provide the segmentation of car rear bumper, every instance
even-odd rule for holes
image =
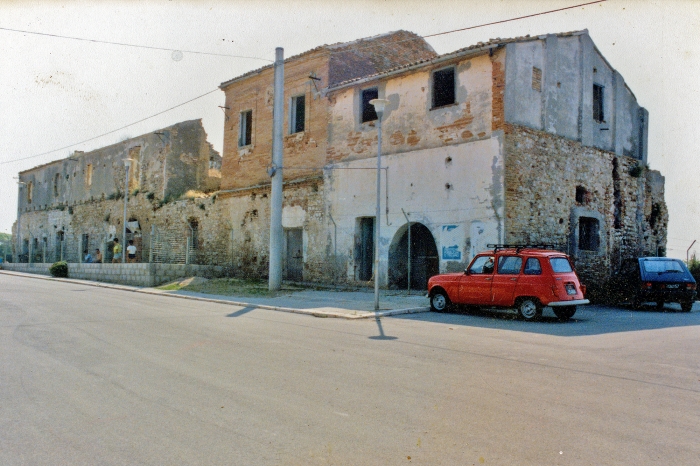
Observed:
[[[693,301],[696,299],[696,291],[672,291],[674,292],[653,290],[651,291],[644,291],[638,294],[638,301],[661,301],[670,302]]]
[[[589,304],[591,302],[587,299],[579,299],[581,300],[561,301],[551,302],[547,304],[547,306],[554,307],[573,306]]]

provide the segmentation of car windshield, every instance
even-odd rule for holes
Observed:
[[[673,260],[646,260],[642,261],[645,272],[656,273],[683,273],[683,270],[681,266],[677,261]]]
[[[566,258],[562,257],[554,257],[550,259],[550,263],[552,267],[554,273],[569,273],[573,271],[569,262]]]

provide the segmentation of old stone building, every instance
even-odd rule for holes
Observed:
[[[571,254],[586,282],[601,283],[624,256],[664,253],[667,219],[662,175],[646,168],[648,115],[620,76],[595,47],[586,30],[571,33],[493,40],[437,57],[420,37],[397,33],[339,46],[324,46],[285,61],[284,222],[286,240],[285,277],[294,280],[363,283],[373,278],[377,117],[369,100],[380,97],[390,101],[383,118],[381,195],[380,282],[389,287],[406,287],[410,259],[412,287],[422,288],[431,274],[463,269],[473,255],[491,243],[551,244]],[[230,201],[234,238],[233,248],[242,270],[261,275],[267,273],[269,175],[272,113],[272,67],[267,67],[222,84],[228,111],[223,160],[222,197]],[[406,63],[388,63],[382,67],[360,67],[354,76],[333,71],[342,63],[352,70],[357,60],[348,60],[347,49],[360,50],[377,63],[397,45],[418,53],[406,54]]]
[[[127,238],[134,240],[138,248],[138,260],[147,260],[152,250],[151,232],[164,236],[162,255],[184,255],[189,223],[206,224],[212,202],[204,193],[219,190],[221,158],[208,141],[200,120],[185,122],[90,152],[74,152],[70,157],[30,169],[19,173],[18,219],[14,226],[16,262],[52,262],[62,258],[71,262],[81,262],[87,254],[100,247],[107,261],[111,259],[112,240],[116,237],[122,239],[126,172],[125,159],[130,159],[127,213]],[[189,192],[191,198],[202,196],[201,200],[185,198]],[[168,245],[167,240],[172,237],[175,241]],[[219,232],[218,217],[215,226]]]
[[[382,120],[379,280],[383,287],[403,288],[409,285],[423,290],[429,276],[441,272],[463,270],[473,256],[491,243],[549,244],[569,253],[588,286],[602,283],[624,257],[664,254],[668,218],[662,175],[646,167],[648,116],[622,78],[599,52],[586,31],[494,40],[438,56],[424,39],[407,31],[400,31],[347,43],[322,46],[285,60],[284,101],[284,279],[361,285],[373,279],[376,190],[377,115],[369,101],[378,97],[389,101]],[[217,179],[219,158],[207,143],[199,122],[187,122],[87,154],[80,154],[20,173],[22,185],[18,230],[25,252],[56,249],[61,240],[75,261],[86,237],[90,248],[113,238],[121,229],[123,157],[138,159],[128,210],[143,251],[156,260],[177,261],[185,254],[193,263],[227,265],[237,275],[264,277],[268,274],[273,86],[273,66],[267,66],[222,83],[226,111],[221,177]],[[189,189],[208,193],[202,197],[181,198]]]

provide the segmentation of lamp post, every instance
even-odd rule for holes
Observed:
[[[369,103],[373,105],[378,118],[378,137],[377,160],[376,183],[376,203],[375,226],[374,282],[374,287],[375,301],[374,305],[375,311],[379,310],[379,266],[380,262],[379,258],[380,244],[380,206],[381,186],[380,182],[381,174],[381,158],[382,136],[382,119],[385,108],[389,101],[385,99],[372,99]]]
[[[26,183],[21,181],[18,177],[17,185],[18,183],[18,207],[17,228],[16,232],[17,236],[17,249],[15,261],[18,263],[20,262],[21,249],[22,243],[20,231],[21,229],[21,210],[22,188]]]
[[[126,262],[126,257],[125,253],[126,249],[126,234],[127,212],[128,195],[129,187],[129,173],[132,160],[129,158],[125,158],[127,159],[123,159],[125,166],[126,170],[125,177],[125,189],[124,202],[123,225],[123,232],[122,255],[122,263]]]

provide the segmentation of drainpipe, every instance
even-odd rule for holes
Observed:
[[[334,277],[334,281],[338,282],[337,281],[337,268],[338,264],[337,257],[337,225],[333,218],[332,219],[332,215],[329,211],[329,217],[334,226],[334,271],[333,273]]]

